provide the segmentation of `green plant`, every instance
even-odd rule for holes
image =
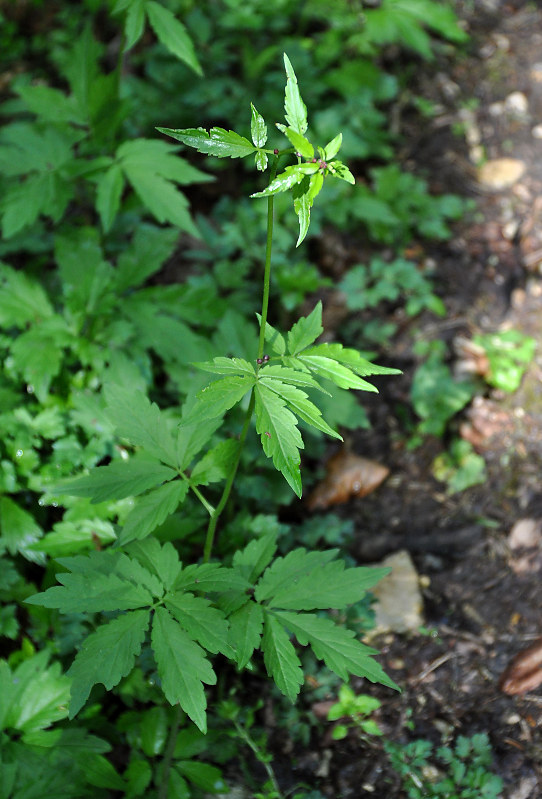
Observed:
[[[473,337],[473,342],[483,349],[489,363],[489,371],[483,378],[492,386],[506,392],[512,393],[518,389],[523,375],[534,356],[536,345],[535,339],[516,330],[508,330],[491,334],[478,334]]]
[[[292,634],[344,680],[351,673],[395,687],[372,657],[375,651],[359,642],[352,631],[313,611],[344,607],[357,601],[387,570],[371,568],[345,568],[335,550],[310,552],[300,547],[276,558],[277,534],[270,531],[233,550],[221,541],[222,558],[215,560],[217,526],[232,492],[253,418],[264,452],[297,495],[301,495],[300,454],[303,444],[297,420],[340,439],[303,389],[322,390],[318,378],[324,378],[341,387],[375,391],[365,377],[375,374],[393,374],[398,370],[375,366],[354,350],[335,344],[313,344],[322,331],[320,303],[284,336],[267,322],[273,230],[273,199],[276,194],[291,190],[299,226],[298,245],[307,234],[312,203],[328,177],[354,181],[348,169],[336,157],[341,141],[340,133],[324,148],[315,149],[306,136],[307,116],[292,66],[285,55],[286,74],[285,107],[287,125],[277,125],[290,143],[283,151],[266,148],[267,130],[263,119],[252,105],[251,141],[240,134],[218,128],[163,131],[206,154],[234,158],[254,155],[257,168],[263,171],[272,155],[271,177],[268,187],[252,196],[268,198],[267,235],[260,328],[254,359],[218,356],[197,365],[215,378],[198,392],[189,394],[180,417],[165,413],[146,397],[132,373],[123,387],[113,380],[105,383],[106,417],[121,448],[121,456],[53,489],[56,495],[82,497],[117,513],[121,528],[115,531],[116,546],[59,559],[58,584],[25,599],[28,605],[68,614],[83,613],[87,628],[79,635],[80,649],[68,672],[71,682],[70,719],[80,712],[98,683],[111,690],[140,671],[155,676],[168,702],[175,707],[161,771],[155,778],[160,798],[174,782],[185,779],[187,767],[172,766],[179,727],[185,713],[204,734],[207,730],[205,686],[218,682],[211,659],[220,654],[242,670],[262,651],[266,670],[281,692],[293,701],[303,681],[302,667],[291,640]],[[194,547],[203,544],[202,557],[182,559],[169,538],[182,544],[183,534],[173,526],[163,541],[159,534],[189,496],[208,516],[207,530],[194,533]],[[223,415],[240,408],[238,437],[220,434]],[[297,161],[277,174],[280,157],[293,157]],[[117,504],[136,497],[136,505],[127,513]],[[94,292],[101,291],[104,269],[96,273]],[[212,485],[223,483],[216,500]]]
[[[474,452],[472,445],[463,439],[457,438],[452,441],[447,451],[436,458],[433,463],[433,473],[437,479],[447,483],[447,493],[452,494],[462,491],[474,485],[484,483],[486,479],[486,472],[485,461],[483,457]]]
[[[414,409],[421,419],[417,429],[420,434],[442,436],[448,421],[466,405],[472,398],[475,389],[473,381],[455,381],[451,371],[444,361],[445,351],[445,346],[443,342],[437,341],[431,343],[430,347],[423,347],[424,351],[429,351],[428,357],[417,369],[414,375],[411,388],[411,398]]]
[[[350,727],[354,727],[362,737],[369,735],[381,736],[382,732],[374,720],[368,717],[375,711],[379,709],[381,705],[380,701],[373,697],[362,694],[356,695],[348,685],[342,684],[339,690],[338,702],[331,707],[328,713],[328,721],[340,720],[344,718],[348,719],[349,724],[343,723],[334,726],[332,736],[334,740],[341,740],[347,736]]]
[[[389,263],[379,258],[373,258],[368,266],[358,265],[351,268],[339,284],[340,289],[345,293],[348,310],[361,310],[367,308],[375,308],[384,301],[394,303],[400,300],[406,300],[405,311],[408,316],[415,316],[425,308],[441,316],[445,315],[445,306],[441,299],[434,294],[432,284],[420,268],[413,262],[403,258],[397,258]]]
[[[386,741],[385,747],[395,771],[400,775],[409,799],[432,799],[440,796],[446,799],[498,799],[502,790],[502,780],[491,771],[492,755],[489,740],[487,734],[476,734],[470,738],[459,736],[453,747],[443,746],[436,749],[430,741],[419,739],[405,746]],[[432,763],[439,763],[437,768]]]

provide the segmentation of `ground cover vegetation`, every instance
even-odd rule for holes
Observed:
[[[224,2],[220,4],[131,0],[41,3],[36,0],[3,8],[0,58],[11,74],[2,89],[0,145],[0,343],[3,366],[0,385],[1,634],[8,654],[1,665],[2,796],[198,796],[226,791],[225,764],[234,761],[254,796],[283,796],[250,691],[273,691],[283,721],[306,743],[317,721],[292,705],[310,670],[322,692],[353,674],[395,688],[372,650],[358,639],[371,624],[370,589],[386,570],[358,566],[340,549],[353,534],[348,522],[330,513],[300,521],[284,512],[302,493],[301,460],[320,457],[325,438],[369,423],[352,390],[376,391],[371,378],[393,380],[397,370],[374,362],[392,360],[391,329],[378,319],[383,305],[404,306],[406,316],[446,310],[430,275],[405,254],[413,237],[445,239],[467,204],[454,195],[431,197],[425,180],[402,170],[393,158],[397,137],[387,120],[386,105],[404,91],[413,112],[425,104],[408,93],[408,75],[435,52],[466,40],[449,6],[432,0],[385,0],[377,7],[353,3]],[[312,245],[329,224],[372,243],[379,254],[353,267],[339,283],[349,311],[371,313],[363,327],[353,320],[343,342],[322,341],[322,304],[313,298],[333,282],[311,259]],[[411,400],[421,423],[408,435],[442,434],[450,418],[472,398],[472,383],[454,381],[441,353],[434,349],[415,377]],[[479,342],[493,366],[487,379],[510,391],[532,353],[529,342],[510,336],[504,348],[493,336]],[[451,451],[454,488],[470,484],[453,462],[466,453]],[[414,772],[390,745],[390,756],[399,773]],[[437,756],[454,765],[464,757],[459,748]],[[299,786],[295,796],[318,797],[317,786]],[[401,69],[395,69],[389,50],[400,55]],[[471,749],[488,764],[483,745]],[[364,717],[364,733],[376,731]]]

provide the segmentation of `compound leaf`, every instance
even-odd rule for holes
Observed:
[[[125,614],[99,627],[97,631],[87,637],[68,672],[68,676],[72,678],[71,698],[69,714],[70,719],[74,717],[87,700],[91,689],[98,682],[103,684],[108,691],[132,670],[135,658],[139,653],[148,627],[150,614],[148,610],[140,610]]]
[[[286,408],[285,401],[266,386],[259,382],[255,388],[256,429],[260,435],[263,449],[265,454],[273,459],[273,463],[276,469],[282,473],[289,484],[297,495],[301,496],[302,491],[301,478],[299,469],[300,463],[299,449],[303,448],[303,442],[297,424],[295,416]]]
[[[216,676],[202,648],[196,644],[164,608],[158,607],[155,611],[152,629],[152,645],[163,690],[167,700],[173,705],[178,703],[201,731],[205,734],[207,730],[206,713],[206,700],[203,683],[214,685],[216,681]]]

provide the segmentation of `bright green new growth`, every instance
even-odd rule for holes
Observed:
[[[267,141],[267,127],[263,118],[251,102],[252,119],[251,124],[252,142],[237,133],[214,127],[208,132],[202,128],[184,129],[157,128],[162,132],[202,153],[219,157],[242,158],[255,153],[255,162],[258,169],[263,172],[267,165],[269,155],[294,153],[297,157],[297,164],[288,167],[280,174],[274,175],[266,189],[255,193],[251,197],[269,197],[292,189],[294,208],[299,220],[300,230],[297,246],[305,239],[309,228],[311,208],[316,197],[322,188],[325,176],[330,175],[352,184],[356,181],[346,166],[340,161],[334,159],[342,144],[342,133],[338,135],[324,147],[315,148],[304,135],[308,126],[306,106],[302,100],[294,70],[286,54],[283,55],[287,77],[284,108],[287,125],[277,123],[277,127],[287,138],[292,146],[281,151],[264,148]]]
[[[303,447],[299,421],[340,440],[340,434],[327,423],[306,390],[325,392],[319,381],[329,380],[340,388],[377,391],[365,377],[398,373],[395,369],[374,365],[355,350],[334,343],[315,344],[323,331],[321,302],[284,335],[268,323],[274,194],[291,189],[300,226],[299,245],[308,231],[311,206],[327,175],[350,182],[354,180],[345,165],[334,159],[342,141],[340,133],[324,148],[315,149],[306,137],[307,116],[292,66],[285,55],[287,79],[285,98],[286,125],[278,126],[293,146],[281,152],[265,149],[267,129],[263,119],[252,106],[251,141],[233,131],[193,129],[162,131],[205,154],[238,159],[254,153],[258,170],[266,169],[269,154],[273,155],[269,187],[253,196],[268,198],[268,221],[257,364],[238,357],[217,357],[195,365],[215,378],[185,404],[180,424],[175,424],[140,391],[111,384],[105,386],[108,422],[135,453],[56,487],[57,492],[91,499],[93,504],[134,497],[135,505],[126,516],[115,548],[58,560],[65,571],[56,575],[60,584],[27,599],[29,603],[66,612],[108,613],[108,618],[85,639],[69,671],[72,680],[70,718],[82,708],[96,683],[110,690],[132,671],[143,648],[151,648],[160,684],[168,702],[182,708],[203,733],[207,728],[205,687],[218,681],[209,656],[220,654],[242,669],[261,651],[268,674],[285,696],[294,701],[305,679],[292,637],[345,681],[352,674],[396,688],[373,657],[376,651],[362,644],[350,630],[312,611],[339,609],[357,602],[386,573],[386,569],[348,568],[336,558],[338,550],[310,552],[300,547],[278,558],[275,532],[263,534],[235,553],[231,568],[210,561],[218,522],[229,498],[253,416],[263,450],[297,495],[301,497],[300,451]],[[185,502],[190,492],[199,500],[209,518],[201,564],[183,564],[171,542],[161,543],[151,534]],[[220,426],[224,415],[244,402],[244,423],[238,439],[223,439],[202,454]],[[167,20],[150,1],[144,8],[155,30]],[[222,493],[216,507],[203,495],[207,485],[223,483]],[[277,175],[278,159],[294,152],[298,162]],[[135,15],[136,4],[121,0],[116,8]],[[127,32],[129,41],[135,40],[138,30]],[[263,355],[266,342],[272,353]]]

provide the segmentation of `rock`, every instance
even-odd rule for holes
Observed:
[[[519,159],[511,158],[498,158],[489,160],[478,169],[478,182],[485,188],[494,191],[499,191],[511,187],[524,175],[526,168],[525,163]]]
[[[377,601],[374,606],[375,616],[375,629],[371,634],[386,632],[398,632],[417,631],[424,622],[422,613],[423,609],[423,601],[419,584],[419,578],[409,553],[404,549],[385,558],[378,566],[392,567],[391,573],[381,580],[372,590]]]
[[[512,551],[523,548],[539,547],[542,542],[542,521],[530,518],[518,520],[513,526],[508,537],[508,545]]]
[[[526,95],[516,90],[506,97],[505,102],[505,108],[507,112],[514,116],[521,117],[526,117],[528,113],[528,101]]]

